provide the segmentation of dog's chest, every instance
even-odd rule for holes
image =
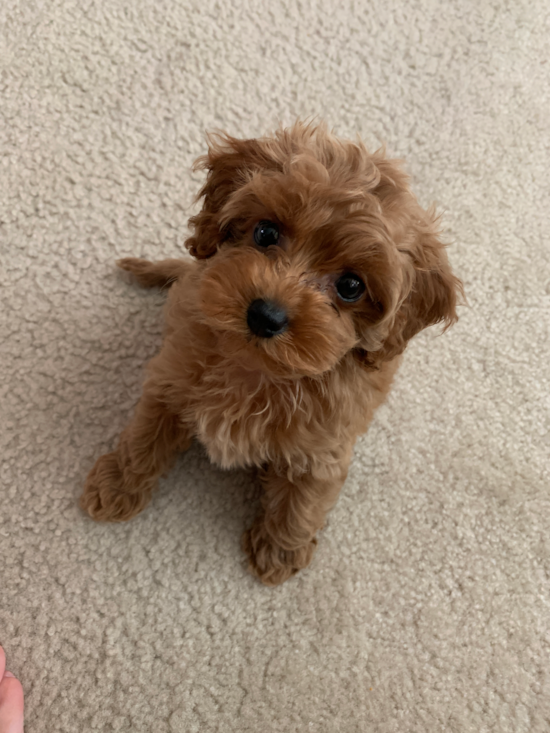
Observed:
[[[304,431],[314,429],[312,422],[314,408],[311,395],[305,393],[302,383],[298,380],[275,384],[256,373],[237,368],[230,370],[226,368],[220,371],[214,370],[205,374],[196,389],[187,419],[191,418],[196,435],[206,448],[212,461],[225,468],[249,465],[260,465],[266,462],[286,458],[291,461],[296,451],[296,437]]]

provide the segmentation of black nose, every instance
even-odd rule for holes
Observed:
[[[256,299],[249,305],[247,316],[247,325],[254,334],[263,338],[270,338],[285,331],[288,326],[288,318],[285,310],[272,301],[265,301],[261,299]]]

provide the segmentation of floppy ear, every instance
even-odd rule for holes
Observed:
[[[207,179],[196,200],[204,199],[201,211],[189,220],[189,224],[194,233],[186,240],[185,245],[191,254],[198,259],[204,259],[213,256],[221,244],[227,239],[229,232],[220,224],[220,213],[230,195],[246,182],[248,174],[267,165],[269,160],[258,140],[240,140],[223,133],[208,136],[209,153],[198,158],[192,170],[208,170]]]
[[[406,316],[401,338],[406,342],[424,328],[441,322],[445,323],[445,330],[458,320],[456,309],[458,295],[463,294],[462,283],[452,273],[445,248],[434,231],[429,228],[419,234],[416,247],[412,254],[414,277],[412,289],[403,306]]]
[[[421,220],[416,220],[413,225],[414,237],[412,244],[401,250],[404,270],[406,274],[407,292],[401,294],[402,302],[390,323],[389,331],[383,340],[381,348],[375,351],[360,351],[360,358],[364,365],[371,368],[377,368],[381,362],[387,361],[402,353],[405,349],[409,340],[426,327],[439,323],[444,323],[444,331],[459,319],[456,312],[457,301],[463,294],[462,282],[452,273],[444,246],[439,239],[436,222],[433,211],[425,212],[418,207],[416,211],[423,215]]]
[[[457,320],[456,307],[458,298],[464,295],[461,281],[452,274],[444,245],[440,239],[438,220],[433,208],[427,211],[421,207],[409,187],[409,178],[403,169],[401,161],[387,158],[383,149],[373,154],[371,159],[378,173],[372,191],[380,205],[380,218],[387,236],[386,245],[392,261],[392,268],[401,267],[400,277],[385,277],[380,279],[379,287],[380,293],[391,294],[397,309],[381,321],[378,328],[372,333],[365,332],[364,347],[357,350],[358,359],[368,368],[377,368],[381,362],[387,361],[402,353],[410,339],[426,327],[443,321],[447,329]]]

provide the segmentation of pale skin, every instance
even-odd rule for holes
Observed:
[[[0,646],[0,733],[23,733],[24,711],[24,703],[22,686],[19,680],[10,672],[6,670],[6,658],[4,650]]]

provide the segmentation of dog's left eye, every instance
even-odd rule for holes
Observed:
[[[254,232],[254,239],[257,245],[263,247],[267,247],[278,244],[280,234],[278,225],[273,222],[264,220],[259,222],[256,226]]]
[[[346,302],[354,302],[358,300],[365,291],[365,284],[359,277],[352,273],[343,273],[336,282],[336,289],[339,297]]]

